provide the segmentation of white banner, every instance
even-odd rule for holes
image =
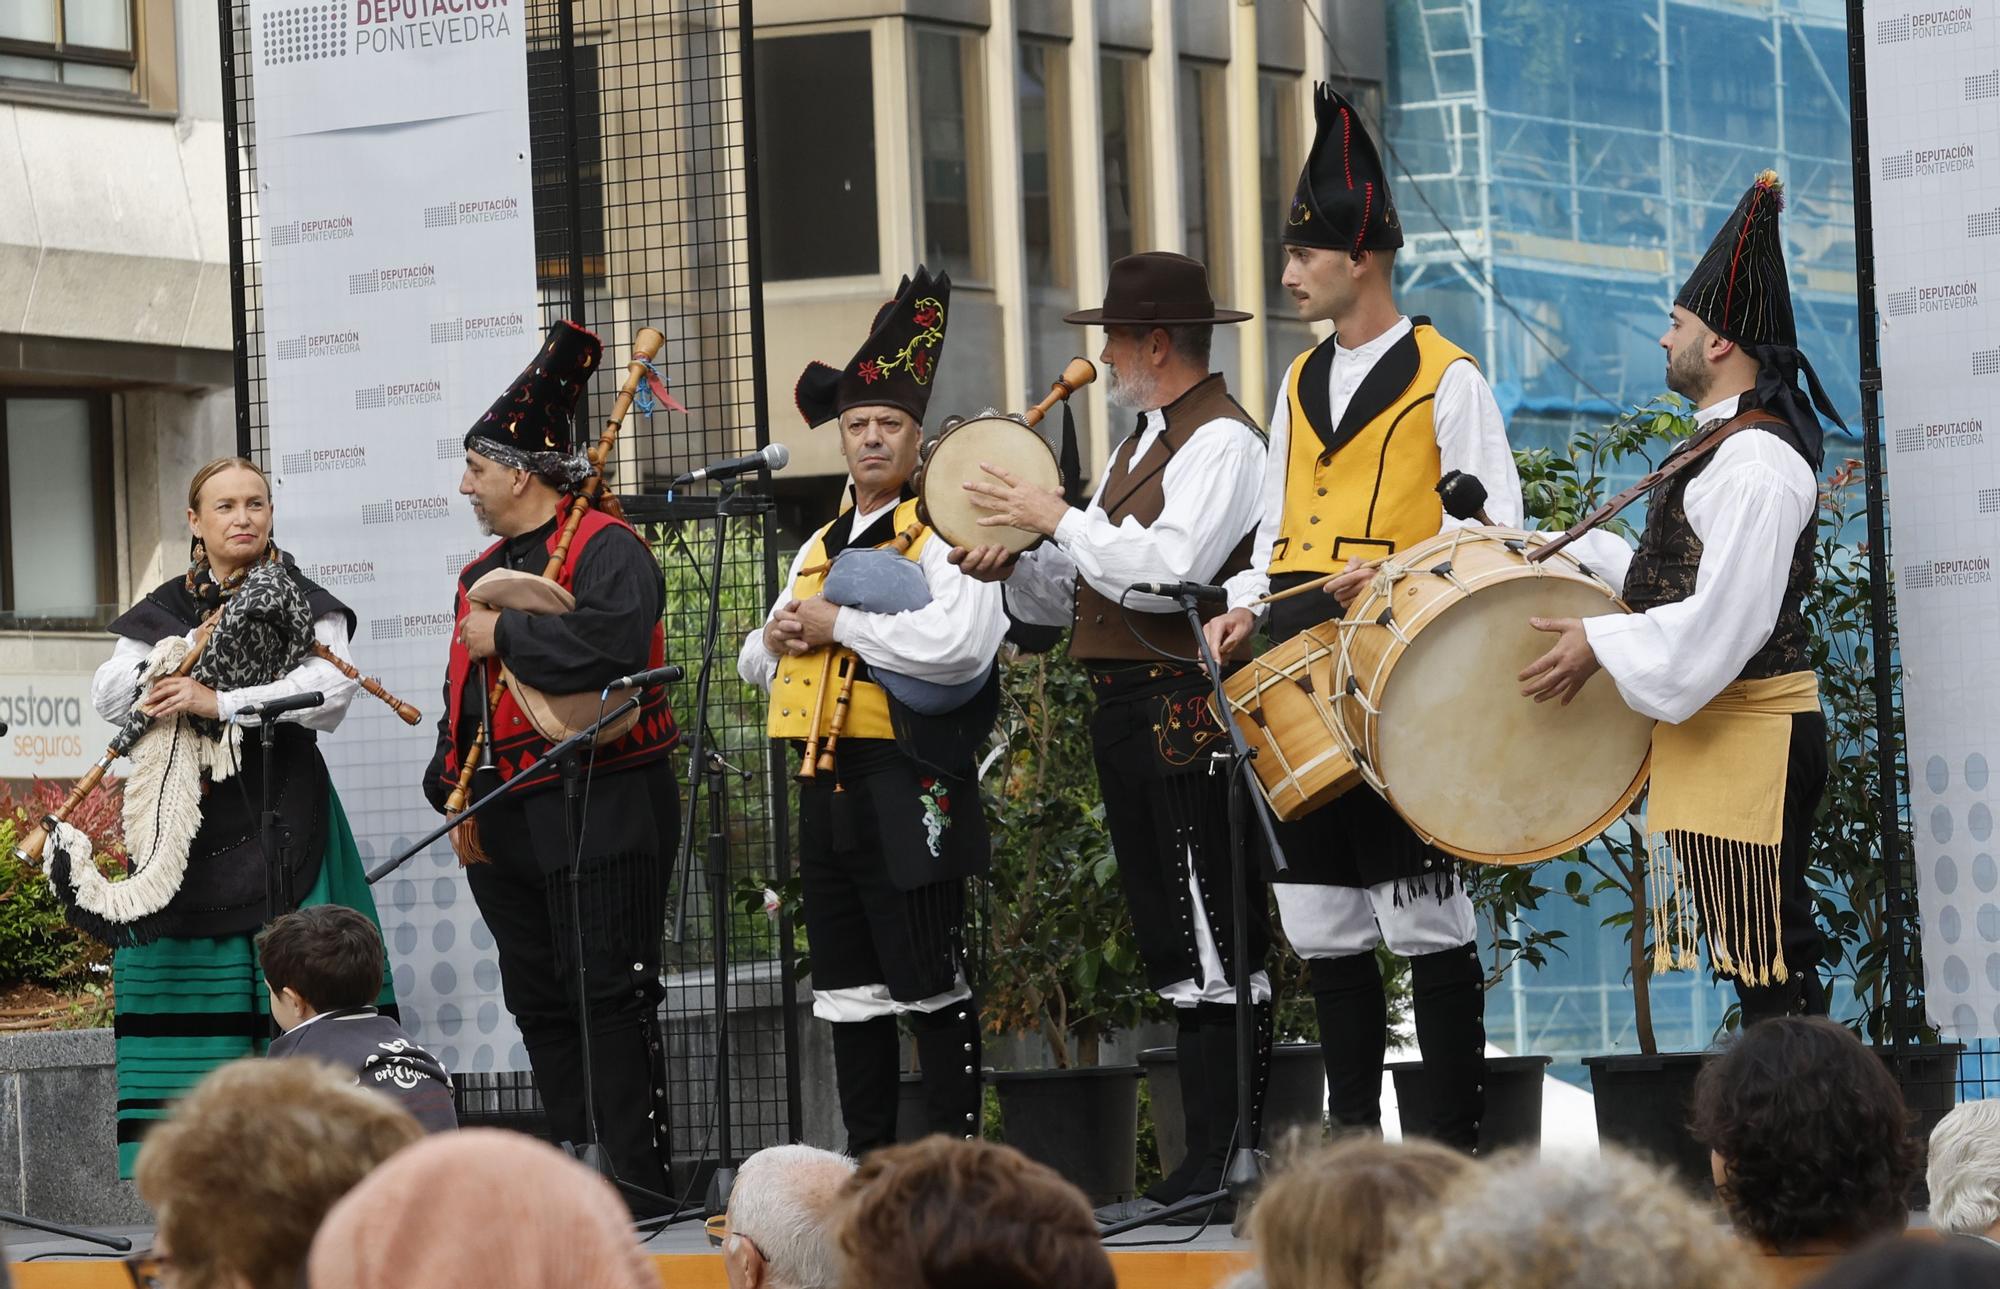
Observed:
[[[1952,1040],[2000,1037],[2000,874],[1994,855],[1992,767],[2000,763],[2000,677],[1992,665],[2000,606],[1994,563],[2000,555],[2000,265],[2000,1],[1903,0],[1868,5],[1866,24],[1869,128],[1887,468],[1921,922],[1929,1018]]]
[[[106,751],[117,729],[97,715],[90,698],[92,679],[91,673],[0,673],[0,724],[7,728],[0,740],[0,780],[73,779],[85,774]]]
[[[524,0],[252,0],[267,387],[277,538],[312,578],[351,605],[361,618],[353,649],[359,667],[426,712],[414,730],[364,694],[323,747],[366,862],[384,859],[437,823],[418,785],[433,750],[457,572],[486,545],[457,489],[464,431],[533,357],[540,335],[535,284]],[[376,888],[406,1026],[452,1070],[526,1069],[525,1053],[501,1002],[494,948],[448,847],[438,843]]]

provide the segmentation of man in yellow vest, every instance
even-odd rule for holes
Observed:
[[[1457,526],[1444,513],[1435,486],[1452,469],[1476,475],[1488,489],[1487,511],[1498,524],[1518,524],[1521,512],[1519,481],[1495,398],[1472,358],[1420,318],[1403,317],[1393,295],[1393,258],[1403,239],[1384,168],[1354,107],[1328,86],[1316,90],[1317,133],[1282,228],[1287,257],[1283,280],[1305,321],[1331,320],[1336,334],[1294,360],[1272,415],[1263,513],[1248,569],[1228,580],[1230,611],[1206,624],[1210,643],[1223,658],[1241,650],[1256,629],[1262,595],[1345,569],[1324,594],[1305,594],[1271,604],[1264,627],[1274,643],[1336,615],[1368,582],[1371,563]],[[1450,859],[1431,848],[1374,792],[1358,789],[1277,830],[1290,868],[1272,882],[1281,922],[1294,949],[1309,962],[1333,1116],[1341,1126],[1379,1130],[1380,1083],[1388,1009],[1375,953],[1379,944],[1409,959],[1415,1026],[1436,1112],[1430,1132],[1468,1152],[1477,1145],[1484,1081],[1483,972],[1476,952],[1473,909]]]
[[[1070,652],[1088,668],[1097,705],[1090,727],[1106,820],[1150,987],[1173,1006],[1186,1150],[1181,1163],[1139,1198],[1098,1211],[1105,1220],[1120,1221],[1220,1187],[1235,1132],[1239,1101],[1234,977],[1238,958],[1248,963],[1255,1009],[1252,1121],[1240,1135],[1254,1149],[1271,1039],[1267,904],[1261,868],[1247,872],[1248,952],[1236,952],[1228,833],[1229,779],[1211,772],[1213,745],[1228,745],[1206,704],[1212,686],[1196,661],[1196,641],[1183,611],[1171,600],[1133,590],[1142,583],[1214,583],[1247,565],[1266,457],[1261,432],[1208,362],[1213,327],[1251,316],[1216,307],[1202,262],[1179,254],[1143,251],[1113,264],[1103,307],[1070,313],[1065,321],[1105,327],[1104,364],[1112,403],[1137,414],[1137,424],[1115,452],[1089,504],[1077,508],[989,463],[990,479],[967,484],[994,519],[1042,533],[1052,540],[1016,560],[996,546],[952,552],[968,574],[1005,581],[1010,616],[1036,624],[1071,627]],[[1209,1221],[1211,1214],[1198,1208],[1184,1220]]]
[[[1656,719],[1647,816],[1648,848],[1678,900],[1654,907],[1655,970],[1695,965],[1692,910],[1698,910],[1715,971],[1734,978],[1744,1025],[1766,1017],[1828,1009],[1818,972],[1822,944],[1807,874],[1812,823],[1828,778],[1827,726],[1818,701],[1804,601],[1816,577],[1817,473],[1823,462],[1822,429],[1814,409],[1842,424],[1798,347],[1778,222],[1784,194],[1775,172],[1759,174],[1677,296],[1661,344],[1667,355],[1666,384],[1696,406],[1697,434],[1664,463],[1691,462],[1653,492],[1637,552],[1603,529],[1585,533],[1571,551],[1619,589],[1634,613],[1531,622],[1554,636],[1551,650],[1521,673],[1525,695],[1568,702],[1601,666],[1630,708]]]
[[[811,945],[815,1016],[832,1023],[836,1076],[850,1153],[859,1154],[895,1142],[899,1086],[897,1016],[907,1016],[917,1037],[929,1130],[967,1137],[978,1131],[980,1024],[964,971],[965,878],[986,872],[990,840],[974,777],[973,756],[998,711],[996,655],[1007,626],[999,587],[967,578],[947,560],[949,547],[919,522],[910,488],[946,327],[951,282],[921,269],[877,315],[870,334],[844,370],[810,363],[794,394],[809,427],[837,419],[852,504],[805,543],[765,624],[746,637],[737,660],[742,679],[770,692],[768,733],[803,746],[798,835],[805,921]],[[900,574],[913,564],[926,604],[889,613],[829,599],[830,562],[851,554]]]

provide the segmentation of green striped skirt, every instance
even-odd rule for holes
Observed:
[[[114,957],[115,1059],[118,1089],[117,1134],[120,1178],[131,1178],[142,1137],[153,1121],[166,1117],[175,1101],[216,1067],[239,1058],[262,1054],[273,1035],[268,996],[255,961],[252,934],[209,938],[165,938],[146,945],[117,950]],[[326,846],[317,881],[300,903],[308,905],[335,903],[355,908],[380,924],[352,833],[338,797],[329,784]],[[377,1003],[393,1014],[394,994],[385,953],[383,987]]]

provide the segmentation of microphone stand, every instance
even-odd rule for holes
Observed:
[[[273,782],[275,771],[275,720],[260,713],[255,731],[259,742],[261,766],[259,836],[267,867],[266,901],[267,907],[266,923],[292,910],[292,881],[287,855],[291,843],[290,829],[281,825],[274,801]]]
[[[121,1252],[129,1251],[133,1244],[129,1238],[47,1221],[11,1211],[0,1210],[0,1224],[23,1227],[105,1247]]]
[[[601,714],[598,719],[550,748],[542,760],[556,765],[564,793],[564,832],[569,861],[566,883],[569,895],[569,952],[574,966],[585,1114],[586,1140],[561,1143],[577,1158],[611,1181],[623,1194],[658,1206],[669,1216],[679,1216],[679,1204],[672,1198],[619,1178],[600,1142],[594,1080],[594,1051],[589,1019],[589,999],[582,927],[580,889],[581,861],[579,818],[584,785],[583,748],[594,744],[597,732],[639,706],[642,697],[637,692]],[[368,883],[373,885],[455,828],[536,777],[533,773],[515,775],[366,875]],[[658,1222],[658,1215],[643,1220]]]
[[[724,545],[733,503],[738,501],[734,477],[721,479],[714,504],[715,531],[707,585],[709,600],[701,665],[697,681],[692,735],[689,746],[689,788],[681,850],[681,899],[677,902],[671,939],[680,942],[686,903],[688,867],[693,861],[701,789],[705,780],[710,788],[709,832],[706,853],[711,912],[713,990],[711,1003],[715,1053],[714,1092],[716,1163],[705,1193],[703,1212],[708,1218],[726,1212],[736,1176],[730,1103],[728,978],[730,965],[728,880],[729,860],[726,822],[725,774],[734,772],[747,781],[751,773],[728,765],[711,746],[706,718],[719,638]]]
[[[1233,1233],[1241,1236],[1250,1201],[1263,1175],[1263,1156],[1246,1140],[1254,1118],[1255,1047],[1252,981],[1255,965],[1248,960],[1249,924],[1245,806],[1256,818],[1274,867],[1281,872],[1288,868],[1266,809],[1249,803],[1248,777],[1255,755],[1232,717],[1220,664],[1203,634],[1198,595],[1184,589],[1175,596],[1188,618],[1204,669],[1211,682],[1213,710],[1231,740],[1231,750],[1211,752],[1211,775],[1220,767],[1229,776],[1228,813],[1234,945],[1237,1120],[1220,1190],[1186,1197],[1153,1212],[1103,1227],[1099,1236],[1104,1239],[1215,1205],[1226,1198],[1238,1203]]]

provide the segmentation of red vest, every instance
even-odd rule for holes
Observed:
[[[475,666],[456,629],[469,612],[468,588],[487,572],[500,566],[504,540],[491,546],[460,573],[448,673],[450,727],[455,735],[444,760],[442,778],[448,787],[456,784],[464,749],[479,718],[479,710],[465,711],[468,675]],[[599,771],[622,768],[663,758],[678,741],[678,730],[664,687],[654,686],[644,691],[638,721],[624,737],[595,750],[595,765]],[[531,726],[509,687],[496,708],[483,765],[496,767],[503,781],[530,770],[554,746]],[[592,509],[585,512],[556,580],[566,589],[572,586],[575,567],[586,545],[609,527],[630,529],[630,525]],[[658,667],[664,663],[664,635],[662,623],[654,622],[650,635],[646,667]],[[479,662],[476,683],[487,692],[498,674],[499,660],[491,658]],[[566,506],[546,542],[552,555],[562,529]],[[553,766],[535,772],[536,783],[556,781],[556,770]]]

